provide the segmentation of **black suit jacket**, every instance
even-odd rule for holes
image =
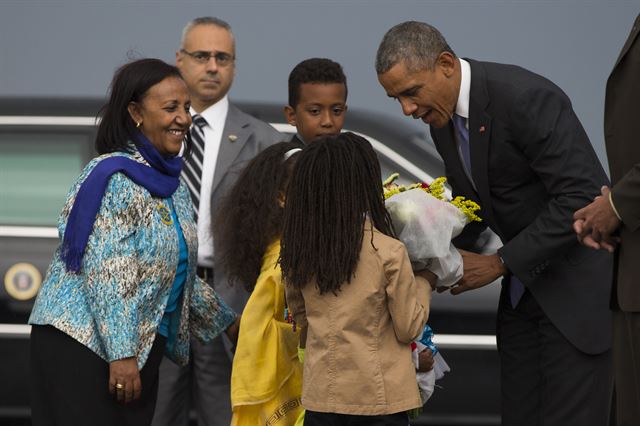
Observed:
[[[608,180],[567,96],[549,80],[517,66],[467,60],[471,66],[469,134],[473,178],[477,192],[466,176],[457,152],[452,123],[441,129],[431,129],[431,135],[445,163],[446,174],[455,195],[461,195],[479,202],[484,223],[500,236],[504,244],[499,252],[509,270],[524,283],[549,318],[570,342],[586,353],[600,353],[609,349],[611,342],[611,316],[608,306],[612,269],[612,257],[608,253],[594,251],[579,245],[572,228],[573,212],[591,202]],[[466,234],[475,231],[471,226]]]
[[[640,15],[639,15],[608,79],[605,102],[605,118],[604,125],[606,146],[612,183],[612,198],[623,223],[620,229],[621,243],[617,252],[617,294],[613,301],[625,312],[640,312],[640,236],[640,108],[637,104],[640,100]]]

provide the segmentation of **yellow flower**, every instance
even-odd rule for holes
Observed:
[[[478,204],[471,200],[468,200],[461,196],[458,196],[451,200],[446,197],[445,183],[448,180],[444,177],[438,177],[430,184],[416,183],[409,185],[398,185],[393,182],[399,177],[399,173],[392,173],[383,183],[384,198],[385,200],[399,193],[414,189],[420,189],[440,200],[450,203],[464,213],[469,222],[477,221],[479,222],[483,220],[475,213],[481,208]]]

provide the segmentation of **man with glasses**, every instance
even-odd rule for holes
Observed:
[[[185,158],[183,177],[192,195],[198,230],[198,275],[215,288],[219,295],[237,312],[241,313],[249,294],[239,285],[230,288],[219,268],[215,268],[214,242],[211,230],[211,218],[221,198],[233,184],[239,170],[254,156],[268,145],[286,139],[269,125],[246,114],[229,102],[227,94],[232,84],[235,72],[235,40],[228,22],[212,17],[200,17],[188,23],[183,31],[180,50],[176,54],[176,63],[191,93],[191,113],[193,117],[190,152]],[[232,342],[218,338],[205,346],[192,338],[190,364],[181,368],[165,358],[161,364],[158,397],[153,425],[187,426],[189,421],[189,408],[195,406],[199,426],[229,425],[231,420],[230,386]]]

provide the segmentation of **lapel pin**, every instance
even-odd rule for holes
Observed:
[[[228,138],[230,142],[234,142],[239,138],[236,135],[232,134],[231,134],[227,136],[229,137]]]
[[[485,131],[485,126],[481,126],[479,129],[479,131],[480,133],[484,133]]]

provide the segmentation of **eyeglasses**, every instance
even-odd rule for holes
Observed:
[[[235,56],[225,52],[219,52],[211,53],[213,52],[202,51],[190,52],[184,49],[180,49],[181,52],[189,56],[194,59],[197,63],[202,64],[208,63],[211,58],[214,58],[218,66],[225,67],[231,64],[235,60]]]

